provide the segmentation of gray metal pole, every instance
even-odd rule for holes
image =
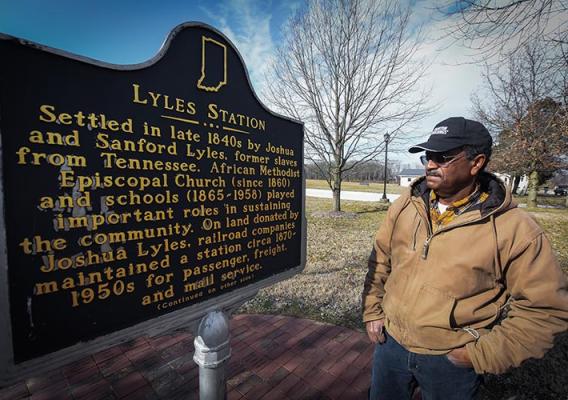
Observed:
[[[387,175],[387,170],[388,150],[388,144],[390,136],[387,132],[384,136],[385,144],[385,157],[384,174],[383,193],[382,200],[386,202],[388,202],[388,198],[386,193]]]
[[[226,388],[225,363],[231,356],[229,324],[229,320],[223,311],[213,311],[204,316],[200,322],[197,335],[194,340],[195,352],[193,360],[199,365],[199,400],[224,400],[226,397]]]

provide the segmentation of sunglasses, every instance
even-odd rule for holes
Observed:
[[[458,154],[454,155],[446,155],[438,153],[427,153],[419,158],[421,162],[425,167],[431,161],[440,167],[446,167],[458,160],[465,157],[465,153]]]

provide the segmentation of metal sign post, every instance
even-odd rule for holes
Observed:
[[[207,314],[201,321],[199,326],[197,335],[194,341],[195,350],[194,361],[199,365],[199,388],[200,400],[221,400],[225,399],[226,393],[226,378],[225,369],[226,361],[230,358],[231,354],[229,324],[229,320],[225,313],[221,311],[216,311]]]

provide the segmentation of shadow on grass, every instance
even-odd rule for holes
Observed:
[[[355,214],[361,214],[374,213],[383,212],[387,210],[389,206],[385,205],[384,206],[380,206],[367,209],[355,212],[357,213]]]
[[[555,345],[542,359],[532,359],[525,362],[520,367],[500,376],[487,375],[481,392],[480,400],[499,400],[503,399],[520,400],[547,400],[568,399],[568,332],[557,338]]]
[[[351,207],[349,208],[345,207],[345,209],[341,211],[314,211],[309,214],[310,217],[323,218],[341,218],[350,219],[355,218],[360,215],[378,213],[385,212],[389,209],[387,205],[371,206],[363,206],[359,205],[356,207]]]
[[[351,274],[357,271],[367,271],[367,265],[369,256],[365,252],[362,257],[355,259],[351,260],[347,260],[340,265],[337,265],[333,267],[326,266],[326,269],[317,269],[308,271],[304,270],[301,275],[312,276],[328,276],[334,273],[342,272],[345,274]],[[344,277],[338,275],[338,279],[343,279]],[[327,263],[324,264],[328,265]]]
[[[305,271],[301,274],[308,276],[323,276],[330,275],[341,271],[345,268],[344,267],[338,266],[339,267],[330,268],[326,270]]]

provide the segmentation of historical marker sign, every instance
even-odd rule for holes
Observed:
[[[198,319],[215,304],[231,304],[232,300],[300,271],[305,264],[305,230],[303,184],[303,131],[302,124],[273,114],[262,106],[252,91],[241,56],[222,34],[202,25],[186,24],[176,28],[157,57],[144,65],[116,66],[100,63],[3,36],[0,41],[0,121],[2,152],[3,218],[1,287],[3,371],[17,371],[20,365],[41,365],[41,360],[67,356],[81,347],[80,343],[110,335],[115,340],[126,337],[135,326],[155,329]]]

